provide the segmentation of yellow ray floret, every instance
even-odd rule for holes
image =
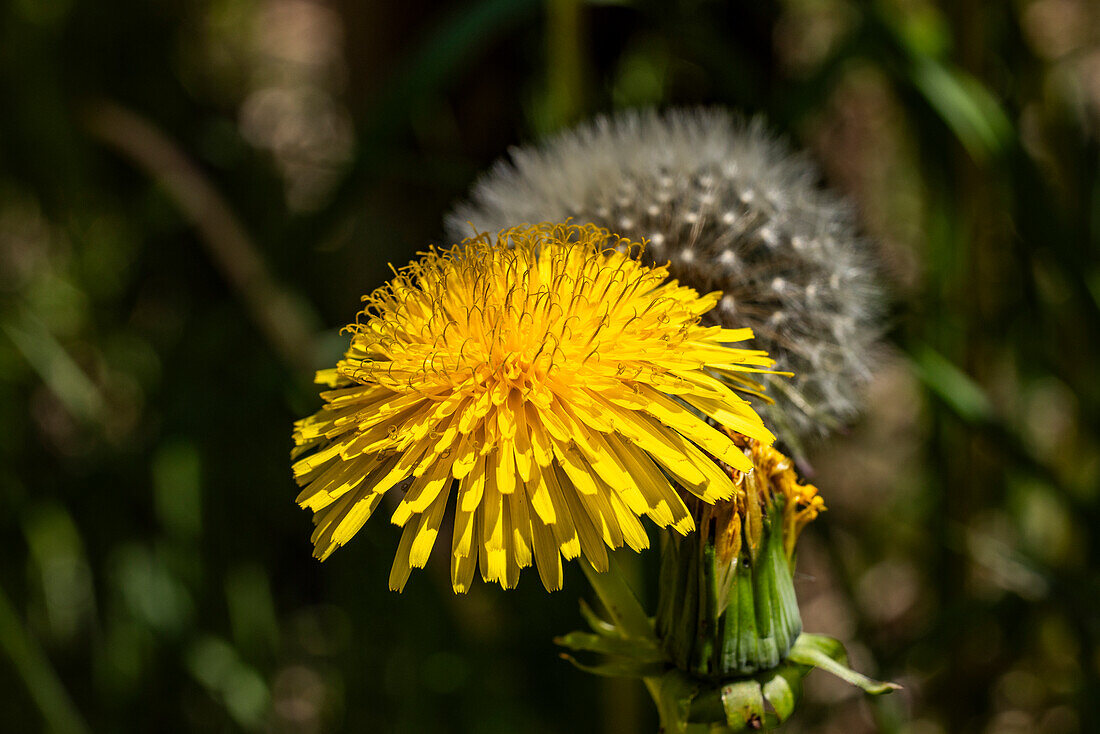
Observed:
[[[352,537],[391,490],[400,495],[391,520],[404,528],[390,578],[390,588],[402,589],[412,568],[424,566],[436,541],[448,502],[454,505],[451,570],[454,590],[467,591],[478,565],[483,579],[514,587],[522,568],[533,565],[550,591],[562,584],[562,560],[583,556],[599,571],[607,568],[606,547],[646,548],[648,541],[640,516],[687,534],[694,526],[678,487],[708,502],[733,497],[737,487],[717,461],[747,472],[752,463],[721,428],[769,445],[774,438],[748,403],[730,386],[753,388],[744,376],[773,364],[764,352],[730,347],[752,337],[749,330],[700,326],[700,317],[717,303],[720,293],[702,294],[668,279],[665,267],[645,267],[636,258],[638,246],[594,226],[538,225],[504,230],[495,239],[483,235],[446,250],[433,250],[398,272],[390,283],[364,298],[366,307],[350,327],[351,346],[336,368],[318,372],[325,407],[295,424],[294,476],[303,488],[297,502],[315,513],[314,554],[323,560]]]

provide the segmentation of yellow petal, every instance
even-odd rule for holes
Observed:
[[[571,486],[567,486],[563,489],[561,482],[562,476],[556,467],[552,467],[542,472],[543,479],[549,491],[550,499],[553,504],[556,519],[551,528],[563,556],[567,559],[576,558],[580,552],[580,543],[578,535],[569,507],[564,498],[564,491],[574,492]]]
[[[447,494],[443,491],[453,481],[449,475],[449,465],[441,460],[422,476],[414,478],[408,490],[391,517],[391,522],[397,525],[404,526],[413,514],[420,513],[427,509],[440,494]]]
[[[416,524],[407,524],[403,531],[389,576],[389,588],[393,591],[402,591],[411,573],[411,568],[409,556],[416,533]]]
[[[515,558],[518,566],[522,568],[531,565],[533,559],[532,554],[531,523],[529,512],[529,502],[526,490],[515,492],[508,496],[508,507],[513,535],[513,545]]]
[[[511,442],[502,442],[495,453],[496,463],[495,477],[498,489],[503,494],[510,494],[515,490],[517,478],[514,449]],[[491,459],[495,454],[490,454]]]
[[[424,568],[438,535],[439,528],[447,502],[447,496],[441,493],[427,510],[419,516],[415,537],[410,552],[410,565],[417,568]]]
[[[561,589],[563,578],[561,557],[552,533],[548,527],[536,518],[532,518],[532,533],[536,566],[544,586],[549,591],[555,591]]]

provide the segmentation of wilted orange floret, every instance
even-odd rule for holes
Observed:
[[[720,560],[728,562],[746,550],[754,561],[764,541],[764,527],[766,516],[771,513],[778,513],[778,524],[772,524],[773,532],[782,532],[784,554],[789,560],[793,559],[795,546],[802,529],[827,508],[815,485],[801,483],[790,459],[772,446],[732,432],[731,437],[751,461],[752,471],[734,470],[732,475],[739,492],[728,502],[720,503],[713,513],[718,520],[717,554]]]

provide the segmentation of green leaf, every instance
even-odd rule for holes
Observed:
[[[580,601],[580,611],[582,616],[594,632],[603,636],[614,637],[621,637],[620,629],[612,623],[605,620],[597,614],[583,597]]]
[[[842,664],[847,665],[848,661],[846,650],[843,644],[835,638],[824,635],[812,633],[804,633],[799,636],[795,643],[796,646],[801,645],[805,648],[812,648],[818,650],[832,659]]]
[[[641,640],[637,638],[614,638],[596,634],[575,631],[555,638],[554,643],[575,650],[580,650],[624,657],[640,662],[659,662],[663,660],[663,656],[659,649],[647,640]]]
[[[597,664],[590,665],[579,661],[568,653],[562,653],[561,657],[571,663],[580,670],[596,675],[606,677],[629,678],[644,678],[660,676],[663,671],[663,665],[659,663],[645,663],[630,658],[616,657]]]
[[[944,401],[962,418],[970,423],[986,423],[993,420],[995,413],[992,402],[982,388],[960,369],[928,345],[921,345],[913,351],[912,357],[915,374],[928,388]]]
[[[762,727],[765,715],[764,700],[760,683],[754,679],[745,679],[722,685],[721,696],[729,728],[734,731],[743,731],[749,729],[758,729]]]
[[[656,640],[653,630],[653,622],[646,614],[633,591],[626,582],[624,575],[614,557],[611,557],[608,571],[598,572],[585,559],[579,564],[587,579],[592,586],[621,635]]]
[[[946,66],[928,57],[918,57],[913,60],[911,75],[914,85],[953,132],[974,160],[982,162],[1003,149],[1012,133],[1012,125],[997,100],[980,81],[960,70]]]
[[[846,664],[846,654],[841,642],[826,636],[805,633],[799,637],[788,656],[791,662],[818,668],[832,674],[870,694],[878,695],[900,689],[899,685],[889,682],[876,681],[850,669]]]

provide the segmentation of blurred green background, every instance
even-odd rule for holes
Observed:
[[[568,569],[565,591],[548,596],[531,575],[512,593],[478,584],[467,597],[453,598],[439,553],[400,597],[385,590],[397,530],[378,517],[323,567],[310,558],[308,513],[296,508],[288,464],[290,422],[318,407],[310,370],[332,363],[345,344],[337,331],[390,271],[442,236],[442,216],[484,167],[506,150],[599,112],[640,105],[714,103],[758,113],[820,161],[827,183],[851,197],[882,254],[893,297],[888,348],[863,421],[809,457],[831,510],[804,536],[798,582],[807,628],[843,638],[858,669],[904,683],[905,691],[872,702],[817,672],[790,732],[1065,733],[1100,731],[1100,369],[1100,4],[1090,1],[781,0],[360,2],[345,0],[7,0],[0,12],[0,728],[5,731],[654,732],[652,708],[639,684],[591,679],[557,658],[551,637],[578,626],[577,597],[588,592],[578,570]],[[638,579],[652,578],[654,553],[632,562]]]

